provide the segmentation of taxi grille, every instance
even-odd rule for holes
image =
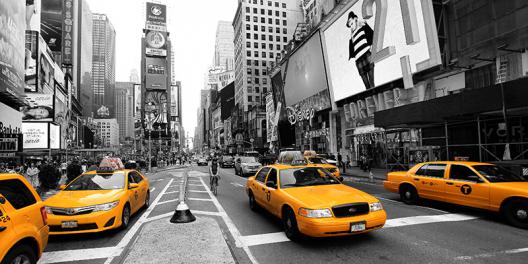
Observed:
[[[93,223],[89,223],[91,224],[80,224],[75,228],[62,228],[62,226],[58,225],[51,225],[49,226],[50,230],[50,232],[61,232],[80,231],[97,229],[98,228],[97,224]]]
[[[339,205],[331,208],[333,212],[335,217],[349,217],[367,214],[370,212],[369,205],[368,203],[355,203],[351,204]]]
[[[93,207],[86,207],[82,208],[75,208],[71,209],[65,208],[51,208],[52,213],[55,215],[69,215],[67,216],[80,215],[88,214],[92,213],[95,208]]]

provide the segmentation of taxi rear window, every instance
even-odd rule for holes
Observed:
[[[15,179],[6,180],[0,181],[0,194],[5,197],[5,198],[16,210],[21,209],[36,203],[36,200],[32,193],[26,186],[26,185],[19,180]]]
[[[446,165],[445,164],[424,164],[416,173],[416,175],[432,177],[441,178],[445,177],[444,176]]]

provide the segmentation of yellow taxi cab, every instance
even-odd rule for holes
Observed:
[[[446,162],[429,162],[417,164],[407,172],[389,172],[383,186],[389,191],[399,193],[402,201],[409,204],[414,204],[421,198],[435,200],[502,213],[508,222],[516,227],[528,228],[528,181],[501,167],[488,163],[457,161],[448,161]]]
[[[47,225],[47,216],[44,205],[39,196],[30,184],[23,176],[16,174],[0,174],[0,263],[4,264],[25,263],[36,263],[41,256],[44,249],[47,246],[49,229]]]
[[[61,186],[61,191],[45,201],[51,235],[87,233],[99,232],[111,229],[120,228],[126,229],[130,221],[130,217],[142,208],[147,208],[150,203],[149,179],[135,170],[123,169],[119,166],[107,166],[102,163],[98,170],[87,172],[79,176],[66,186]]]
[[[296,240],[304,235],[316,237],[342,236],[369,232],[383,227],[386,220],[386,214],[379,200],[368,194],[343,184],[324,168],[304,165],[284,164],[277,164],[266,166],[260,169],[255,176],[249,178],[246,185],[246,191],[248,195],[250,208],[255,211],[260,206],[282,220],[286,236],[292,240]]]
[[[313,164],[319,167],[325,168],[326,169],[336,177],[340,177],[341,176],[340,171],[337,166],[333,165],[329,163],[323,158],[318,156],[315,151],[304,151],[304,156],[308,164]]]

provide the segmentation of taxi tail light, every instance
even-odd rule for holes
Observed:
[[[49,224],[47,222],[48,219],[46,209],[45,207],[41,207],[40,210],[43,221],[43,224],[45,225]]]

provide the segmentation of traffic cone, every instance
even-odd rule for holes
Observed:
[[[181,200],[176,209],[170,221],[172,223],[187,223],[192,222],[196,220],[196,218],[191,212],[189,208],[186,204],[185,201]]]

